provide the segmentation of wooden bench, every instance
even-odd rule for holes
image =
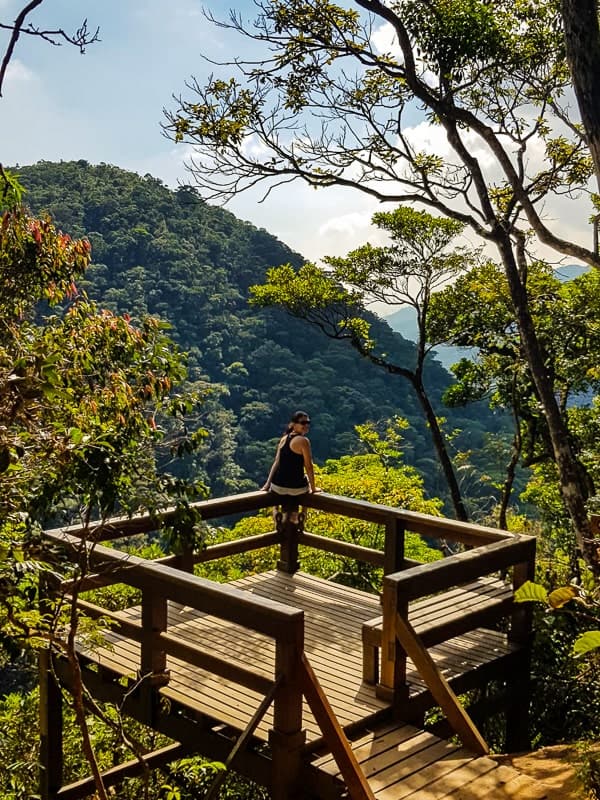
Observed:
[[[435,595],[410,602],[408,618],[425,646],[429,647],[460,635],[479,627],[489,627],[510,612],[513,602],[513,591],[512,586],[499,577],[483,577],[471,583],[453,588]],[[363,670],[363,681],[370,684],[376,684],[379,678],[379,652],[381,647],[382,627],[382,615],[362,623]]]

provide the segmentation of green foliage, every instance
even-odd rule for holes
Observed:
[[[274,441],[295,408],[308,407],[314,420],[313,453],[317,462],[344,454],[354,445],[353,426],[398,415],[410,420],[406,436],[406,459],[425,473],[430,493],[438,493],[437,470],[432,468],[427,429],[411,395],[398,391],[397,380],[356,357],[339,343],[278,312],[248,306],[248,289],[273,263],[299,267],[303,260],[270,235],[236,219],[223,209],[205,204],[191,187],[172,192],[151,176],[140,177],[108,165],[91,166],[84,162],[53,164],[46,162],[20,169],[31,206],[38,211],[49,210],[57,224],[74,235],[87,236],[92,246],[93,263],[79,283],[93,300],[119,317],[128,312],[134,325],[149,314],[170,322],[169,334],[187,354],[189,381],[180,391],[203,390],[205,382],[222,387],[205,399],[200,411],[185,417],[190,433],[198,426],[207,433],[176,465],[169,447],[161,446],[160,469],[167,468],[176,475],[205,483],[216,496],[262,485],[272,460]],[[345,331],[363,341],[372,339],[397,363],[414,361],[415,347],[368,313],[360,323],[352,311]],[[475,414],[482,419],[481,427],[473,428],[473,414],[451,410],[452,427],[464,430],[463,446],[479,450],[483,428],[496,424],[482,407]],[[440,397],[450,378],[437,362],[429,363],[425,372],[431,393]],[[347,295],[348,291],[323,281],[318,290]],[[170,434],[167,419],[159,423]]]

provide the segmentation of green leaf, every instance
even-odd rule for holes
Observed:
[[[594,631],[589,631],[582,634],[577,638],[573,646],[573,654],[579,656],[584,655],[593,650],[600,648],[600,630],[592,630]]]
[[[548,594],[546,589],[542,586],[531,581],[527,581],[520,587],[516,591],[514,596],[515,602],[539,602],[546,603],[548,599]]]

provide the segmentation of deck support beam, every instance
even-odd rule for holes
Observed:
[[[510,672],[507,682],[507,704],[506,715],[505,748],[507,752],[518,752],[530,749],[531,743],[529,728],[529,712],[531,700],[531,685],[530,672],[531,668],[532,622],[533,609],[531,603],[514,603],[512,612],[508,640],[520,646],[520,652],[515,664],[515,668]],[[536,539],[532,539],[529,544],[529,554],[527,559],[513,567],[513,590],[515,591],[527,581],[535,580]]]
[[[53,800],[62,786],[63,774],[63,729],[62,696],[60,687],[57,682],[53,667],[51,651],[43,648],[38,655],[39,680],[40,752],[40,795],[43,800]]]
[[[300,659],[304,649],[304,619],[302,618],[289,640],[284,642],[278,641],[276,645],[275,666],[276,680],[282,679],[275,695],[274,706],[273,727],[269,732],[269,741],[272,759],[271,784],[270,790],[272,800],[291,800],[298,789],[304,747],[306,742],[306,734],[302,727],[303,709],[303,695],[298,673]]]

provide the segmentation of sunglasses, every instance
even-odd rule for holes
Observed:
[[[311,424],[311,420],[309,419],[303,419],[305,420],[300,420],[296,423],[304,426],[305,425],[309,425]]]

